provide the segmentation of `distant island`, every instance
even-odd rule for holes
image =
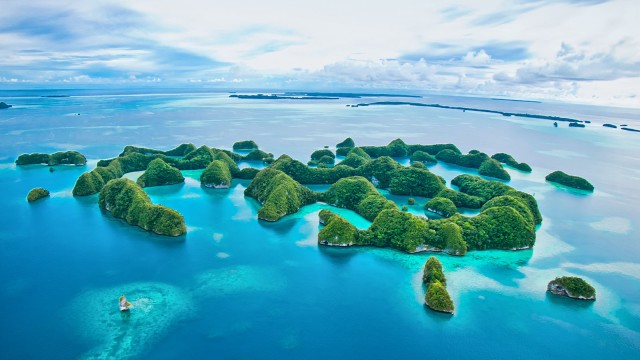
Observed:
[[[12,105],[9,105],[4,102],[0,102],[0,109],[7,109],[12,107]]]
[[[320,92],[286,92],[281,94],[233,94],[229,96],[230,98],[247,99],[276,100],[337,100],[343,98],[349,98],[378,97],[394,97],[417,98],[421,98],[421,96],[415,95],[395,94],[373,93],[342,93]]]
[[[43,164],[50,166],[61,165],[72,165],[81,166],[86,165],[86,157],[82,154],[76,151],[66,151],[64,152],[58,152],[51,154],[38,153],[26,154],[22,154],[16,159],[15,163],[20,166],[24,165]]]
[[[581,190],[594,191],[594,186],[590,182],[583,178],[577,176],[573,176],[565,173],[561,171],[554,171],[545,177],[546,181],[557,183],[569,187]]]
[[[43,188],[35,188],[31,190],[30,191],[27,196],[27,201],[29,202],[33,202],[38,200],[49,196],[50,192],[47,190]]]
[[[594,288],[584,280],[578,277],[558,277],[548,283],[547,291],[557,295],[564,296],[575,299],[586,300],[595,300],[596,293]]]

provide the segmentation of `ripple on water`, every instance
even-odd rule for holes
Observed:
[[[81,357],[85,359],[122,359],[137,356],[162,337],[175,322],[188,316],[193,313],[193,305],[190,296],[181,290],[170,285],[161,283],[141,282],[143,283],[132,283],[110,288],[96,289],[87,291],[76,298],[69,309],[70,316],[79,334],[98,345]],[[121,294],[125,294],[132,305],[130,312],[120,312],[118,306],[118,299]]]

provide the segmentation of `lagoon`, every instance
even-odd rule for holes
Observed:
[[[640,129],[640,110],[570,104],[499,101],[489,99],[426,95],[419,101],[516,113],[532,113],[589,120],[586,128],[553,127],[552,121],[435,108],[402,106],[346,107],[350,103],[385,101],[385,97],[329,100],[258,100],[229,98],[227,93],[165,89],[161,91],[65,90],[66,97],[43,97],[60,91],[0,91],[0,100],[14,106],[0,112],[0,190],[2,197],[0,224],[0,293],[8,306],[0,314],[0,338],[6,358],[259,358],[496,358],[635,358],[640,350],[640,240],[637,182],[640,178],[639,134],[603,127],[604,123],[625,124]],[[521,251],[473,251],[461,258],[438,253],[457,312],[451,317],[424,309],[420,269],[431,253],[407,254],[388,249],[317,247],[319,205],[312,205],[273,224],[257,221],[258,203],[242,195],[249,181],[233,181],[230,190],[201,189],[198,171],[184,171],[185,184],[144,189],[154,202],[174,208],[184,215],[188,231],[184,238],[174,239],[153,235],[100,212],[96,196],[76,198],[70,193],[79,174],[94,168],[98,160],[117,156],[127,144],[167,150],[185,142],[230,149],[234,142],[251,139],[276,156],[285,153],[306,163],[314,150],[334,145],[349,136],[359,145],[383,145],[398,137],[411,144],[454,143],[465,153],[474,148],[487,153],[505,152],[532,166],[532,174],[509,169],[511,187],[534,194],[544,217],[533,249]],[[38,165],[16,167],[13,162],[20,153],[80,150],[89,160],[86,167],[57,166],[54,172]],[[546,294],[546,284],[557,276],[582,276],[597,289],[596,303],[578,302]],[[588,194],[546,183],[544,177],[555,169],[587,178],[597,189]],[[449,181],[455,176],[476,171],[440,163],[429,168]],[[52,196],[29,205],[25,198],[30,188],[45,187]],[[128,318],[118,312],[117,299],[123,292],[135,305]],[[362,229],[367,221],[345,210],[344,216]],[[399,204],[405,199],[388,195]]]

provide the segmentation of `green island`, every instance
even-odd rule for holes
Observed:
[[[31,190],[30,190],[27,196],[27,201],[29,202],[33,202],[38,200],[49,196],[50,192],[47,190],[43,188],[35,188]]]
[[[544,177],[547,181],[555,183],[576,189],[590,191],[594,191],[594,186],[590,182],[583,178],[577,176],[573,176],[565,173],[561,171],[555,171]]]
[[[81,166],[86,165],[86,157],[77,151],[67,151],[65,152],[58,152],[51,154],[40,153],[22,154],[15,161],[16,165],[20,165],[45,164],[49,166],[62,165],[74,165]]]
[[[184,219],[181,214],[174,210],[161,205],[152,204],[150,198],[139,185],[132,181],[127,179],[115,179],[109,181],[100,191],[98,203],[100,208],[110,212],[114,217],[125,220],[129,224],[137,226],[160,235],[171,236],[179,236],[186,233],[186,227]]]
[[[526,163],[518,163],[511,155],[504,153],[497,153],[490,157],[496,160],[518,170],[525,172],[531,172],[532,168]]]
[[[142,187],[147,187],[169,185],[177,184],[184,182],[184,177],[179,170],[168,164],[160,158],[157,158],[150,162],[146,170],[135,182]]]
[[[167,151],[131,146],[127,146],[118,157],[99,161],[96,168],[80,175],[72,191],[75,196],[84,196],[99,193],[101,199],[114,188],[129,193],[140,192],[118,182],[104,190],[109,183],[120,178],[126,173],[145,170],[135,187],[144,193],[139,186],[157,186],[178,183],[184,180],[179,170],[203,169],[200,179],[201,186],[211,188],[229,188],[233,179],[252,180],[243,193],[259,203],[258,219],[268,221],[276,221],[287,215],[297,212],[301,207],[318,202],[351,210],[371,222],[369,229],[357,229],[342,217],[328,210],[321,213],[321,227],[317,243],[329,246],[365,246],[390,247],[410,253],[422,251],[440,251],[461,257],[471,250],[498,249],[510,250],[531,248],[534,244],[536,227],[542,220],[535,197],[495,180],[486,180],[478,176],[465,174],[457,176],[450,182],[457,190],[447,187],[444,179],[428,170],[423,161],[415,162],[408,166],[401,165],[391,156],[408,157],[415,155],[421,159],[446,153],[482,164],[488,161],[499,165],[498,161],[478,151],[472,151],[467,155],[461,155],[456,146],[451,144],[408,145],[400,139],[393,140],[386,146],[358,146],[348,137],[338,149],[348,148],[345,158],[333,166],[323,166],[322,159],[335,159],[334,153],[328,149],[316,150],[311,157],[320,161],[317,167],[309,166],[284,154],[273,160],[262,170],[237,167],[239,161],[273,159],[273,154],[256,149],[244,155],[227,150],[184,144]],[[425,210],[441,215],[432,219],[412,214],[384,196],[379,190],[386,190],[393,195],[428,198]],[[171,235],[182,232],[160,230],[151,222],[141,219],[140,210],[131,214],[116,210],[113,214],[145,229],[159,233]],[[325,192],[314,192],[304,185],[330,184]],[[480,213],[470,217],[461,215],[461,209],[475,209]],[[235,147],[257,147],[254,141],[247,141]],[[107,209],[109,203],[101,200],[101,207]],[[156,206],[147,201],[145,207]]]
[[[431,256],[425,263],[423,271],[423,282],[427,289],[425,296],[425,302],[426,306],[435,311],[453,314],[454,310],[454,305],[446,288],[446,279],[442,269],[442,265],[436,257]]]
[[[547,290],[553,294],[581,300],[595,300],[596,293],[593,287],[581,278],[577,277],[556,277],[555,279],[549,282]]]
[[[0,109],[7,109],[12,107],[12,105],[9,105],[4,102],[0,102]]]
[[[251,140],[245,140],[243,141],[239,141],[233,144],[233,150],[250,150],[259,149],[259,148],[255,141]]]

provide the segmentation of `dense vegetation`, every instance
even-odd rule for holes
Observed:
[[[423,271],[423,283],[428,286],[428,285],[437,280],[443,285],[446,286],[446,279],[442,269],[442,265],[439,260],[435,256],[431,256],[425,263]]]
[[[438,280],[434,280],[428,287],[427,292],[425,296],[425,302],[428,307],[436,311],[448,313],[453,313],[454,309],[454,305],[446,288]]]
[[[16,165],[45,164],[50,166],[61,165],[86,165],[86,157],[77,151],[67,151],[65,152],[58,152],[51,154],[38,153],[26,154],[22,154],[15,160]]]
[[[259,149],[259,148],[255,141],[251,140],[246,140],[244,141],[239,141],[233,144],[233,150],[248,150]]]
[[[484,162],[490,158],[487,154],[474,150],[470,151],[467,155],[463,155],[450,149],[444,149],[436,154],[436,159],[440,161],[464,167],[479,169],[483,162]]]
[[[391,173],[391,180],[389,183],[389,190],[392,194],[401,195],[406,195],[426,197],[432,197],[439,193],[445,186],[439,177],[427,170],[414,167],[401,167]]]
[[[358,231],[353,225],[343,218],[335,214],[328,210],[324,209],[319,212],[320,223],[325,226],[319,231],[318,238],[318,242],[323,245],[342,246],[350,246],[356,244],[358,240]]]
[[[259,172],[249,186],[245,190],[244,194],[255,199],[263,205],[258,213],[258,218],[269,221],[275,221],[286,215],[297,212],[301,207],[315,202],[317,197],[315,193],[294,180],[289,176],[283,172],[272,168],[268,168]]]
[[[171,236],[178,236],[186,233],[186,227],[183,217],[176,211],[160,205],[156,205],[152,204],[147,194],[133,181],[126,179],[116,179],[108,182],[101,190],[99,196],[99,205],[101,209],[110,211],[113,216],[117,218],[123,219],[132,225],[138,226],[146,230],[151,231],[157,234]]]
[[[457,213],[457,209],[454,203],[450,199],[442,197],[434,197],[424,204],[424,209],[447,218],[452,216]]]
[[[137,184],[143,187],[159,186],[176,184],[184,182],[184,177],[179,170],[163,161],[160,157],[150,162],[146,170],[137,180]]]
[[[518,163],[511,155],[504,153],[496,153],[498,154],[494,154],[491,158],[496,160],[518,170],[525,172],[531,172],[532,170],[531,168],[528,164],[524,163]]]
[[[50,195],[49,191],[43,188],[35,188],[31,190],[30,191],[27,196],[27,201],[29,202],[33,202],[46,197]]]
[[[546,181],[554,182],[562,185],[581,190],[592,191],[594,190],[594,186],[589,182],[585,179],[577,176],[573,176],[565,173],[561,171],[554,171],[545,177]]]
[[[497,160],[491,158],[484,161],[479,168],[479,174],[484,176],[491,177],[503,180],[508,181],[510,180],[510,176],[508,173]]]
[[[350,209],[356,212],[370,221],[374,220],[380,212],[386,209],[397,209],[395,203],[387,199],[377,191],[373,185],[363,177],[356,176],[341,179],[330,187],[325,193],[321,194],[319,198],[323,201],[333,206]]]
[[[271,153],[267,153],[261,150],[257,149],[250,151],[248,154],[243,157],[242,156],[242,160],[249,161],[253,161],[257,160],[261,161],[265,161],[265,159],[273,158],[273,154]]]
[[[419,150],[413,153],[410,158],[411,163],[412,162],[420,162],[426,164],[433,164],[437,163],[437,159],[433,156],[426,152]]]
[[[227,163],[221,160],[213,160],[202,173],[200,177],[201,185],[205,187],[212,188],[229,188],[230,184],[231,184],[232,176]]]
[[[389,209],[381,211],[375,219],[369,229],[361,232],[361,243],[381,247],[392,247],[407,252],[415,252],[422,245],[427,242],[427,237],[429,234],[429,227],[426,219],[417,217],[405,212],[396,209]]]
[[[336,145],[337,148],[341,148],[343,147],[347,148],[351,148],[355,147],[355,143],[352,138],[348,137],[343,141],[337,144]]]
[[[595,299],[596,294],[595,290],[592,286],[582,279],[578,277],[557,277],[549,283],[548,289],[552,292],[555,287],[560,293],[563,289],[567,291],[566,295],[570,297],[578,298],[591,299]],[[556,287],[560,287],[559,289]]]
[[[467,244],[463,239],[462,232],[461,228],[454,222],[446,222],[442,227],[439,236],[443,236],[443,241],[446,245],[445,250],[448,253],[453,255],[462,256],[466,254],[467,250]]]

